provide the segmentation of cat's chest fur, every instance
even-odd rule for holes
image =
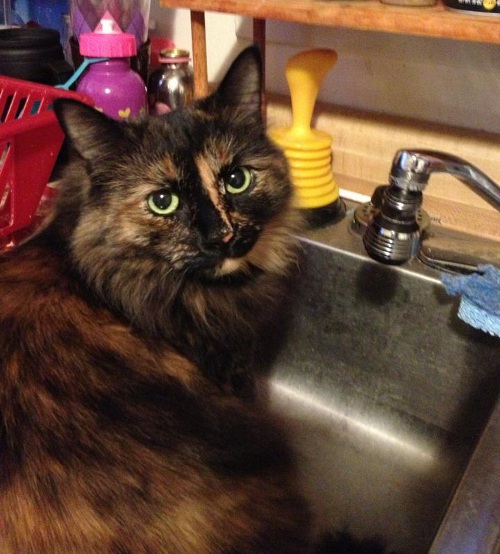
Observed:
[[[97,351],[101,351],[103,355],[108,351],[113,355],[129,360],[135,371],[142,371],[146,374],[162,373],[164,367],[169,365],[167,353],[176,352],[168,341],[150,339],[133,328],[128,321],[111,311],[89,291],[85,284],[75,278],[74,271],[68,261],[35,240],[13,255],[0,258],[0,319],[2,326],[2,362],[6,362],[10,357],[17,358],[32,351],[34,356],[39,355],[40,376],[50,371],[51,365],[44,366],[42,356],[72,360],[72,348],[97,352],[90,354],[98,361]],[[87,375],[69,376],[69,362],[68,367],[68,378],[86,379]],[[88,361],[82,357],[81,364],[83,369]]]

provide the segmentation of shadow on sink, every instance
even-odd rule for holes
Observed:
[[[419,263],[402,268],[383,266],[365,257],[344,223],[328,229],[314,232],[304,240],[305,260],[300,273],[297,293],[299,297],[287,341],[274,366],[272,382],[272,401],[277,410],[285,415],[290,424],[306,492],[311,498],[322,528],[348,529],[358,537],[380,535],[390,548],[405,554],[427,553],[454,492],[496,402],[500,385],[500,344],[498,340],[463,324],[456,316],[456,301],[447,296],[435,271],[421,267]]]

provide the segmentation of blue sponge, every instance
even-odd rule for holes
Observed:
[[[451,295],[462,295],[458,312],[458,316],[465,322],[478,329],[500,337],[500,270],[492,265],[479,265],[478,272],[470,275],[456,275],[442,274],[442,281],[447,292]]]

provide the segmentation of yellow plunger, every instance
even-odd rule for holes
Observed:
[[[292,108],[292,127],[270,129],[269,135],[284,151],[289,161],[291,177],[296,189],[296,205],[300,208],[319,208],[330,206],[339,200],[339,190],[332,176],[331,155],[332,138],[328,133],[311,128],[311,120],[320,85],[324,77],[337,61],[337,53],[330,49],[315,49],[299,53],[289,59],[286,65],[285,74],[290,91]]]

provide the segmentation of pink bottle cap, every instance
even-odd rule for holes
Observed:
[[[108,10],[92,33],[84,33],[80,35],[80,53],[82,56],[98,58],[102,57],[113,58],[119,58],[135,56],[137,52],[135,36],[132,34],[122,32],[119,26]]]

